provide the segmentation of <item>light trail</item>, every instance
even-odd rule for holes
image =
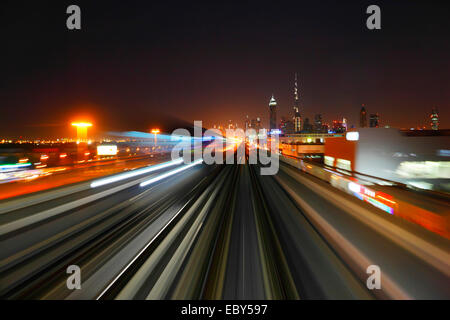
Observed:
[[[96,300],[100,300],[105,293],[114,285],[117,281],[129,268],[147,249],[164,231],[177,217],[185,208],[189,203],[190,202],[186,202],[176,213],[156,234],[135,256],[121,271],[109,284],[96,298]]]
[[[8,164],[0,165],[0,169],[2,172],[6,172],[17,169],[26,167],[31,166],[31,163],[19,163],[15,164]]]
[[[117,175],[112,177],[101,179],[98,180],[91,183],[91,188],[94,188],[108,184],[123,180],[140,175],[151,172],[156,171],[160,169],[180,164],[184,161],[180,158],[175,160],[145,168],[135,170],[131,172],[120,174]]]
[[[199,159],[188,165],[186,165],[182,167],[171,171],[156,177],[140,183],[140,187],[143,187],[156,182],[173,175],[177,173],[181,172],[190,168],[203,162],[203,159]]]

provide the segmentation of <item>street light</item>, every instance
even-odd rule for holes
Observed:
[[[151,132],[152,133],[155,135],[155,147],[157,144],[157,134],[161,133],[160,132],[160,130],[158,129],[152,129]]]
[[[84,122],[75,122],[70,125],[77,127],[77,140],[79,141],[83,141],[87,140],[87,129],[88,127],[92,127],[92,123]]]

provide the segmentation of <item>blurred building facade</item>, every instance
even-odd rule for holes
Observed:
[[[431,126],[432,130],[439,130],[439,118],[438,111],[435,109],[433,109],[430,116],[431,122]]]
[[[297,73],[295,73],[294,90],[294,108],[293,106],[294,112],[294,118],[293,116],[294,124],[294,132],[299,133],[302,129],[302,120],[301,115],[299,110],[300,106],[299,99],[298,82],[297,77]]]
[[[370,114],[370,127],[373,128],[378,128],[379,126],[379,117],[378,113],[374,114]]]
[[[368,175],[406,184],[424,189],[442,190],[448,192],[450,191],[450,130],[412,130],[402,131],[392,128],[362,128],[357,131],[357,138],[349,140],[345,137],[327,140],[325,144],[325,151],[324,162],[329,165],[347,170],[356,171]]]
[[[362,107],[360,111],[360,128],[364,128],[367,127],[367,113],[364,105],[362,105]]]
[[[274,130],[278,129],[277,126],[277,103],[273,95],[272,96],[269,102],[270,120],[269,128],[270,130]]]

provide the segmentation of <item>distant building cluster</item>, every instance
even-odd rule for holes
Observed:
[[[262,129],[268,128],[267,132],[284,136],[295,134],[341,134],[346,132],[350,129],[358,127],[357,124],[349,125],[348,118],[335,119],[328,123],[324,121],[322,113],[315,113],[313,119],[304,116],[300,100],[300,92],[297,73],[295,73],[293,92],[293,101],[292,114],[287,116],[279,114],[280,107],[273,93],[268,102],[269,119],[268,126],[262,125],[260,117],[250,119],[248,114],[245,118],[245,130],[253,129],[257,132]],[[362,104],[359,114],[359,128],[381,128],[380,116],[378,112],[368,112],[365,104]],[[430,115],[430,126],[432,130],[439,130],[439,115],[437,109],[433,108]],[[224,126],[220,125],[214,125],[214,128],[224,132],[227,129],[235,129],[239,128],[237,123],[234,125],[230,119],[228,124]],[[418,126],[417,130],[426,130],[426,126]],[[383,124],[383,127],[389,128],[388,124]],[[416,130],[415,127],[410,130]]]
[[[257,132],[259,132],[260,129],[262,129],[261,124],[261,120],[259,117],[250,120],[248,115],[246,116],[245,125],[245,130],[252,129],[253,129]]]
[[[367,112],[365,108],[365,105],[363,104],[361,109],[360,112],[360,128],[364,128],[367,127]],[[379,126],[379,115],[378,113],[374,113],[369,115],[369,127],[374,128],[378,128]]]
[[[312,122],[308,117],[303,118],[300,103],[298,81],[297,74],[295,74],[293,93],[294,93],[293,110],[292,116],[281,116],[278,122],[277,115],[279,106],[273,94],[269,101],[269,132],[284,135],[315,133],[344,133],[350,129],[346,117],[341,120],[333,120],[331,124],[326,123],[323,121],[321,113],[316,113]],[[359,128],[378,128],[381,126],[380,121],[380,116],[378,112],[372,113],[368,113],[363,103],[359,113]],[[433,109],[430,115],[430,126],[432,130],[439,130],[439,117],[437,109]],[[420,131],[425,129],[425,127],[420,127]],[[356,127],[352,125],[351,128]],[[385,125],[386,128],[390,127]]]
[[[270,121],[269,126],[270,132],[280,133],[282,135],[298,134],[317,133],[327,134],[328,133],[345,133],[348,129],[348,125],[346,117],[341,120],[333,120],[332,124],[324,123],[322,118],[322,114],[318,113],[315,114],[312,122],[308,117],[302,118],[300,103],[300,97],[297,74],[295,74],[293,90],[294,94],[293,113],[292,117],[281,116],[279,123],[277,120],[277,113],[278,105],[273,94],[269,102],[269,115]],[[378,125],[378,114],[376,114],[373,120],[377,127]]]

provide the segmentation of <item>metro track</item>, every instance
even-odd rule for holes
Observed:
[[[77,223],[37,243],[33,243],[34,239],[29,239],[30,235],[25,232],[18,235],[14,234],[9,238],[4,236],[2,240],[6,244],[15,241],[20,241],[33,244],[29,247],[1,260],[0,265],[1,288],[0,297],[15,299],[19,298],[26,299],[31,298],[40,299],[65,298],[71,293],[66,286],[66,269],[68,265],[79,265],[82,269],[84,281],[115,253],[146,230],[148,235],[157,234],[161,225],[168,222],[179,211],[188,206],[209,183],[214,176],[218,169],[205,167],[201,170],[195,169],[187,174],[188,179],[183,179],[182,183],[173,181],[178,177],[172,177],[155,186],[141,190],[134,187],[74,210],[45,223],[30,226],[28,232],[33,236],[53,224],[57,224],[71,215],[78,214],[82,217]],[[97,292],[89,291],[85,298],[93,298]],[[145,243],[147,239],[143,237],[133,245]],[[205,171],[213,174],[205,177]],[[103,276],[100,283],[104,282],[107,277]],[[132,254],[125,255],[126,260]],[[104,211],[98,210],[103,205]],[[95,212],[87,214],[90,210]]]
[[[280,171],[276,176],[260,176],[258,165],[220,165],[208,166],[202,164],[145,187],[134,185],[62,214],[29,226],[1,239],[13,247],[7,249],[0,260],[0,298],[7,299],[231,299],[245,300],[282,299],[314,299],[439,298],[450,296],[448,289],[448,277],[414,252],[384,236],[364,222],[363,218],[356,219],[341,206],[347,201],[358,207],[364,215],[381,215],[375,208],[368,207],[285,164],[281,164]],[[365,282],[368,276],[364,271],[368,262],[381,264],[383,272],[383,290],[369,291]],[[82,290],[68,290],[66,284],[67,276],[66,267],[73,264],[81,267]],[[70,195],[70,200],[89,195],[93,190]],[[395,222],[395,217],[383,217],[386,227]],[[125,181],[94,191],[104,192]],[[51,205],[51,201],[37,205],[40,210]],[[440,249],[449,245],[440,239]],[[415,282],[408,278],[408,274],[415,275]],[[162,171],[150,175],[144,179],[157,176]],[[409,273],[401,273],[407,265]],[[336,196],[342,203],[335,202]],[[334,192],[331,198],[327,192]]]

